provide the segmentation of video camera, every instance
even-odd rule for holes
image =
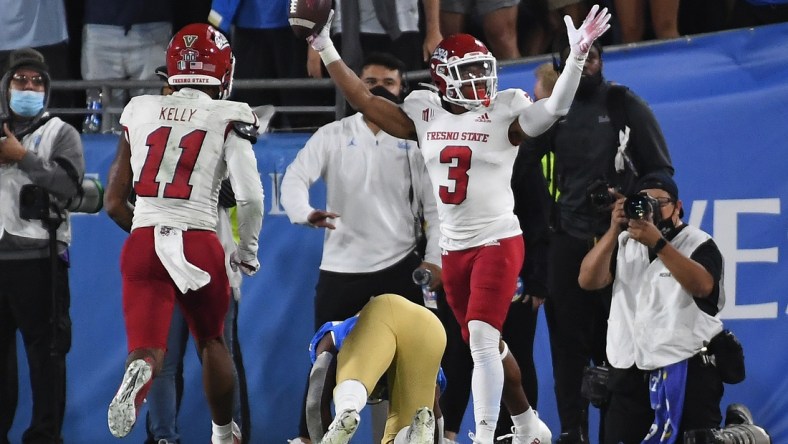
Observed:
[[[62,219],[59,209],[64,209],[71,212],[95,214],[102,209],[104,189],[97,176],[87,175],[78,186],[77,194],[62,205],[55,205],[56,201],[45,188],[32,184],[26,184],[21,187],[19,200],[20,210],[20,217],[27,220],[41,220],[45,221]]]
[[[726,413],[725,427],[721,429],[717,428],[692,430],[684,432],[684,444],[772,444],[771,438],[763,428],[753,424],[753,418],[751,412],[745,405],[734,403],[727,406]]]

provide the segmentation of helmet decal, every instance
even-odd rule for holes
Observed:
[[[227,98],[231,92],[234,69],[234,58],[228,41],[225,36],[210,25],[197,23],[188,25],[179,31],[171,40],[167,50],[167,60],[168,82],[173,86],[204,85],[215,85],[220,87],[220,98]]]

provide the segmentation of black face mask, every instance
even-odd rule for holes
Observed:
[[[575,97],[579,97],[583,98],[591,96],[602,83],[603,82],[603,78],[601,70],[595,74],[591,75],[585,75],[581,76]]]
[[[675,236],[676,228],[672,218],[673,217],[659,220],[655,225],[660,231],[664,238],[671,239]]]
[[[401,96],[396,96],[384,87],[381,84],[370,89],[370,92],[374,95],[380,97],[385,98],[397,104],[402,104],[403,100]]]

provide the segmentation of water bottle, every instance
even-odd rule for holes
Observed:
[[[516,286],[515,292],[512,299],[512,302],[517,302],[521,301],[523,297],[524,285],[522,278],[518,276]]]
[[[100,91],[88,91],[86,103],[87,108],[94,112],[86,115],[82,125],[83,134],[97,133],[101,132],[101,124],[102,116],[101,112],[102,108],[102,95]]]
[[[436,292],[429,289],[429,285],[432,279],[432,274],[429,269],[417,268],[413,271],[412,276],[413,282],[421,286],[423,297],[425,307],[432,309],[437,309],[437,296]]]

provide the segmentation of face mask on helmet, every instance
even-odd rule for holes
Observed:
[[[467,34],[457,34],[444,39],[433,54],[430,65],[433,81],[446,101],[464,107],[469,110],[483,106],[489,106],[497,93],[497,69],[496,60],[481,42]]]
[[[450,102],[469,108],[475,108],[481,106],[488,106],[497,93],[496,60],[491,57],[465,59],[445,66],[450,78],[447,84],[445,99]]]
[[[189,86],[220,86],[220,99],[225,99],[231,94],[234,69],[234,58],[228,41],[221,33],[211,26],[206,24],[191,24],[180,30],[171,40],[167,50],[167,62],[168,82],[172,87]]]

